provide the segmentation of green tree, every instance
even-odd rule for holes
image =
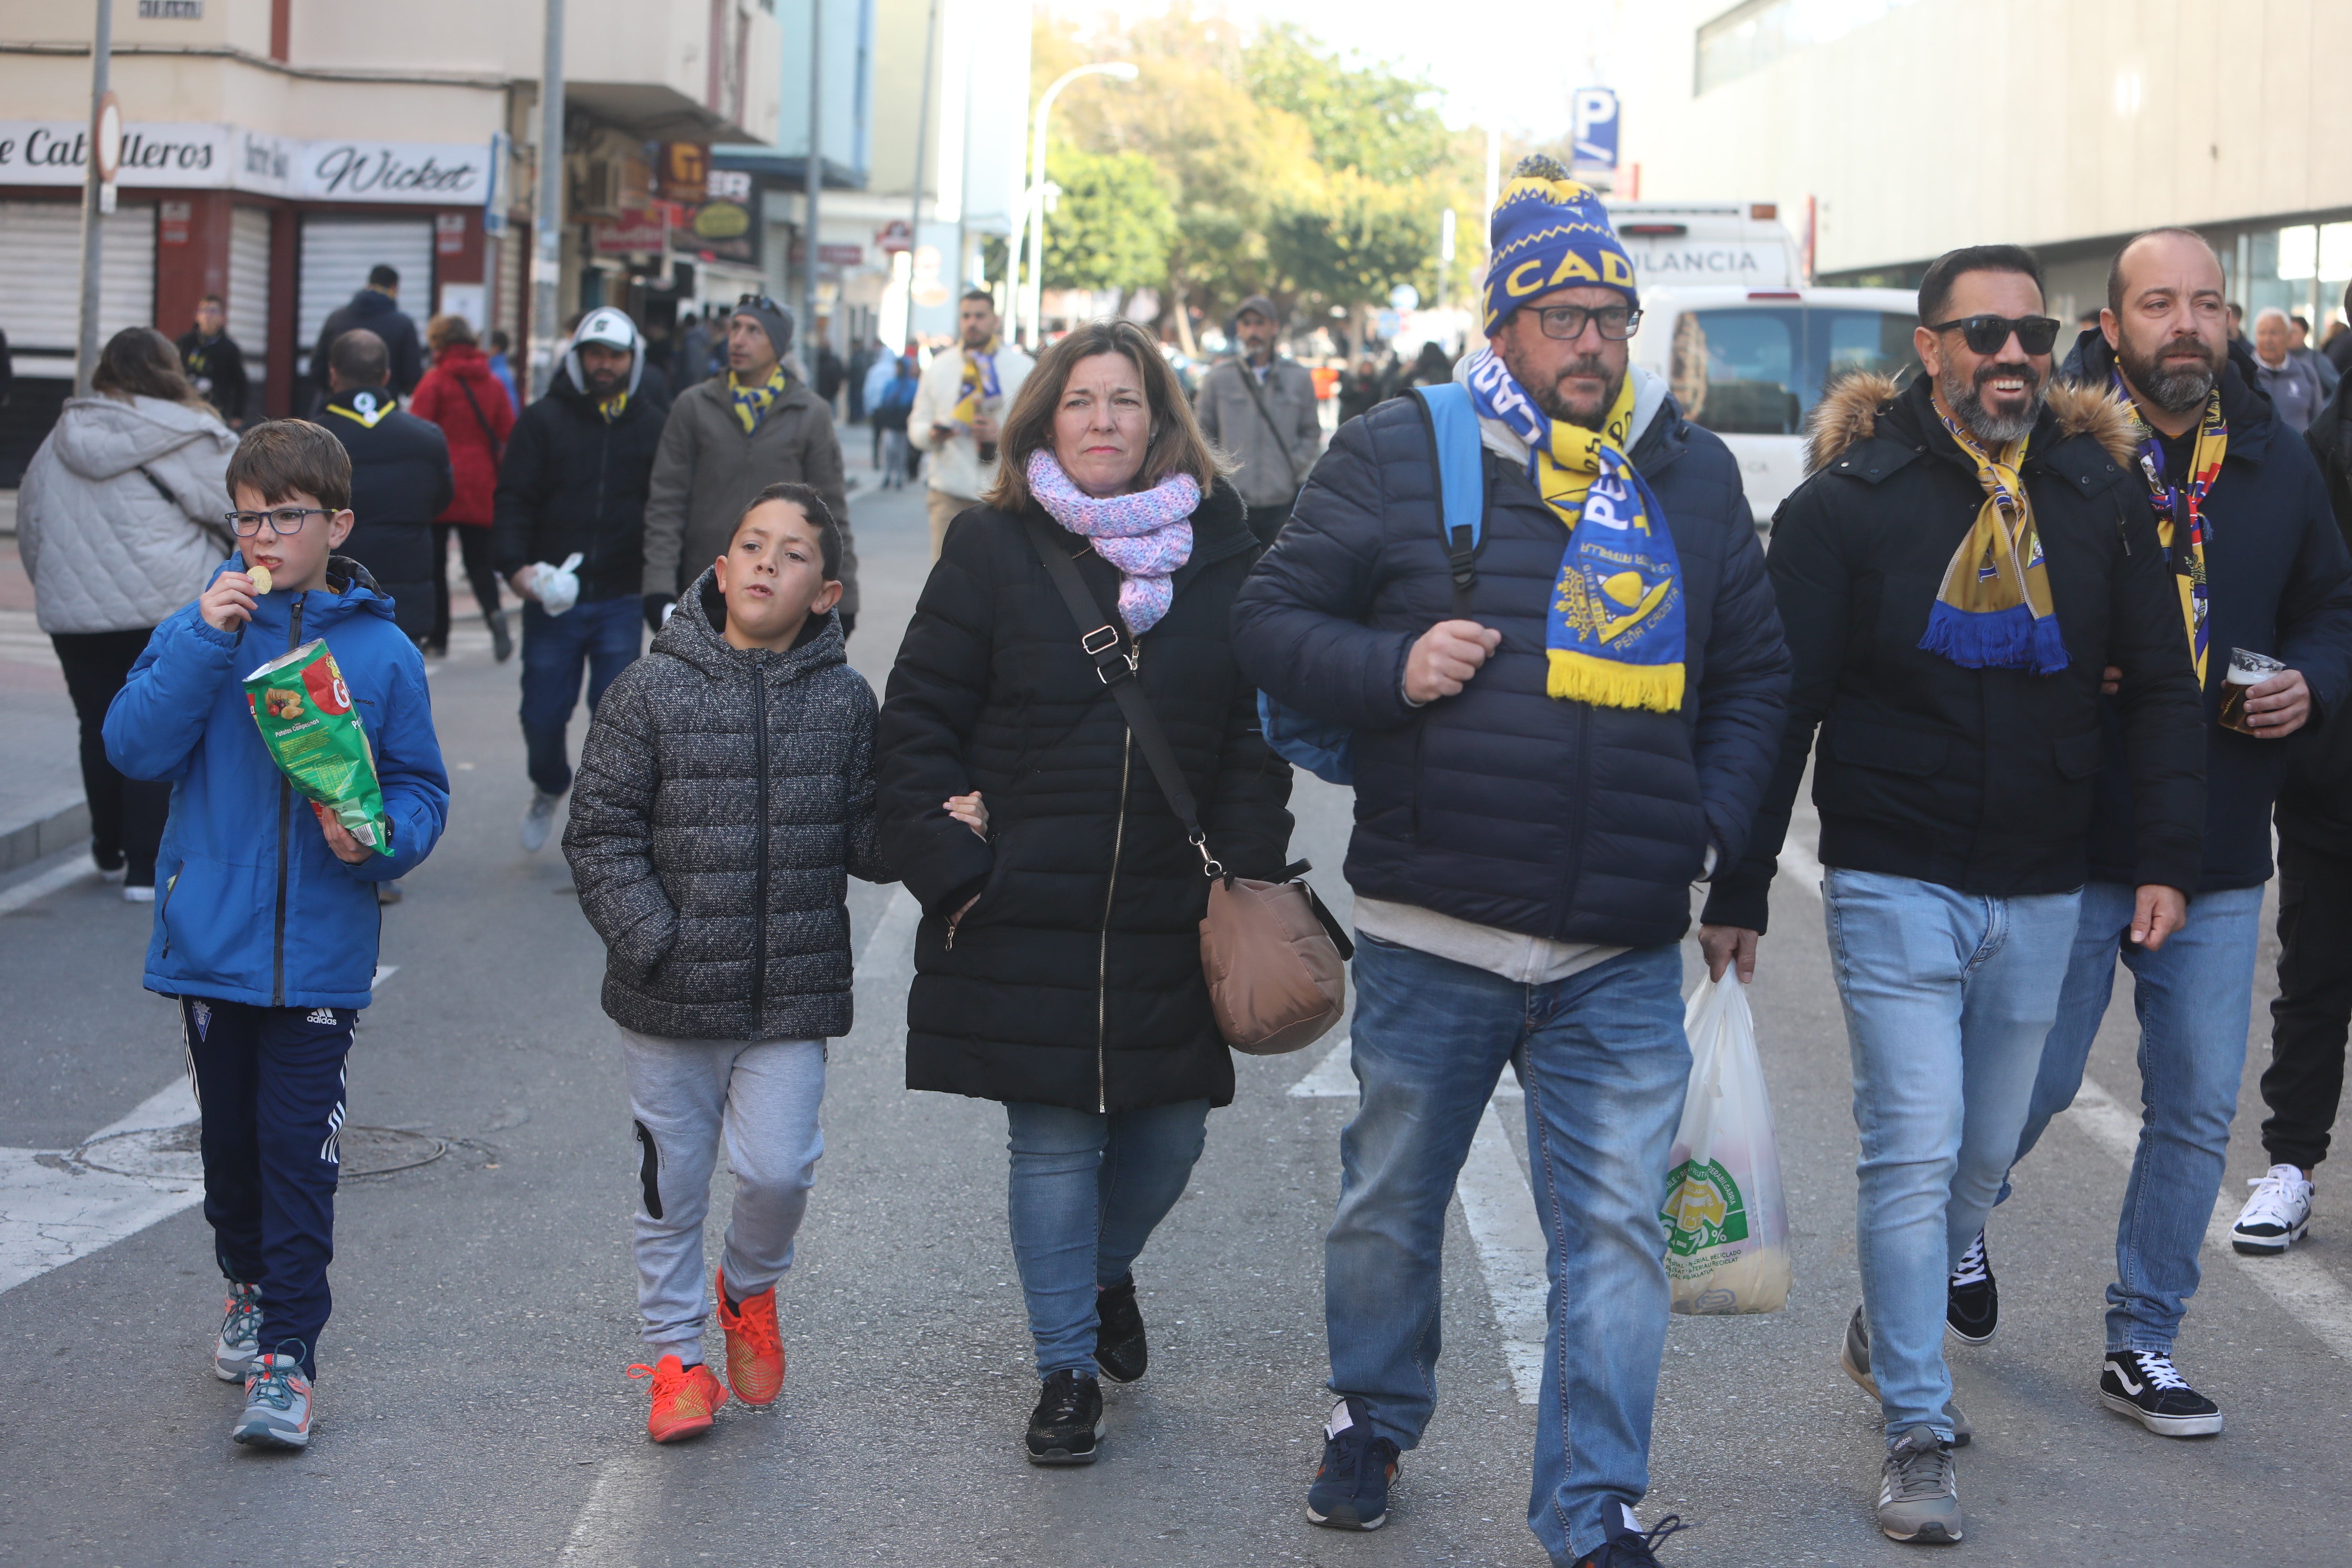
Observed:
[[[1439,169],[1452,157],[1452,137],[1432,102],[1436,91],[1424,80],[1399,76],[1383,66],[1348,65],[1292,24],[1265,28],[1243,49],[1243,83],[1256,103],[1287,111],[1307,124],[1318,162],[1329,170],[1353,169],[1375,180],[1420,179]]]
[[[1091,153],[1055,140],[1048,150],[1048,179],[1060,192],[1045,228],[1044,283],[1046,288],[1127,291],[1166,285],[1169,252],[1177,234],[1176,216],[1156,163],[1138,152]]]

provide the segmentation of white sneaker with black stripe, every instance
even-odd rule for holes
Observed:
[[[2132,1417],[2152,1433],[2171,1437],[2211,1436],[2223,1431],[2223,1417],[2217,1405],[2193,1389],[2179,1373],[2168,1354],[2127,1350],[2106,1352],[2099,1384],[2100,1402],[2109,1409]]]
[[[2305,1177],[2301,1169],[2292,1164],[2275,1164],[2262,1177],[2248,1182],[2254,1190],[2231,1228],[2231,1246],[2240,1254],[2259,1256],[2283,1254],[2291,1244],[2303,1240],[2308,1226],[2315,1184]]]

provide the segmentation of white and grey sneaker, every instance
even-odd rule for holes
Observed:
[[[2315,1186],[2296,1165],[2276,1163],[2262,1177],[2248,1182],[2254,1190],[2234,1224],[2231,1232],[2233,1249],[2240,1254],[2260,1256],[2284,1253],[2291,1244],[2301,1241],[2307,1231]]]
[[[258,1284],[232,1282],[213,1359],[214,1373],[224,1382],[242,1382],[252,1374],[258,1352],[257,1338],[262,1314]]]
[[[1962,1518],[1957,1494],[1956,1468],[1949,1447],[1937,1439],[1930,1428],[1916,1426],[1890,1448],[1884,1462],[1876,1516],[1883,1533],[1895,1542],[1957,1542],[1962,1539]]]
[[[2105,1357],[2099,1385],[2100,1402],[2111,1410],[2131,1416],[2154,1434],[2172,1437],[2211,1436],[2223,1431],[2223,1417],[2217,1405],[2193,1389],[2178,1373],[2168,1356],[2146,1351],[2109,1351]]]
[[[1880,1395],[1871,1367],[1870,1336],[1864,1309],[1858,1306],[1849,1324],[1841,1355],[1841,1365],[1852,1380],[1875,1399]],[[1947,1401],[1943,1413],[1953,1431],[1953,1447],[1968,1446],[1972,1440],[1972,1427],[1954,1399]]]
[[[256,1358],[254,1372],[247,1382],[247,1401],[230,1436],[237,1444],[266,1447],[303,1448],[310,1440],[312,1413],[311,1387],[296,1356],[272,1352]]]
[[[534,788],[532,797],[521,820],[520,841],[526,852],[536,853],[544,847],[551,834],[555,810],[561,797]]]

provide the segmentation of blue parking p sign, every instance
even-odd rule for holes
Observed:
[[[1619,107],[1617,95],[1612,89],[1594,87],[1577,90],[1574,100],[1574,136],[1571,166],[1574,172],[1610,172],[1617,169],[1619,159]]]

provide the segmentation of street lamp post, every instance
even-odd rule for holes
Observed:
[[[1034,117],[1030,183],[1024,205],[1028,226],[1028,278],[1023,279],[1018,251],[1013,257],[1007,304],[1018,315],[1025,288],[1030,328],[1027,346],[1035,353],[1042,336],[1042,267],[1047,125],[1050,110],[1057,96],[1076,79],[1092,75],[1104,75],[1121,81],[1134,81],[1139,74],[1139,67],[1128,61],[1090,63],[1075,68],[1055,79],[1040,99]]]

